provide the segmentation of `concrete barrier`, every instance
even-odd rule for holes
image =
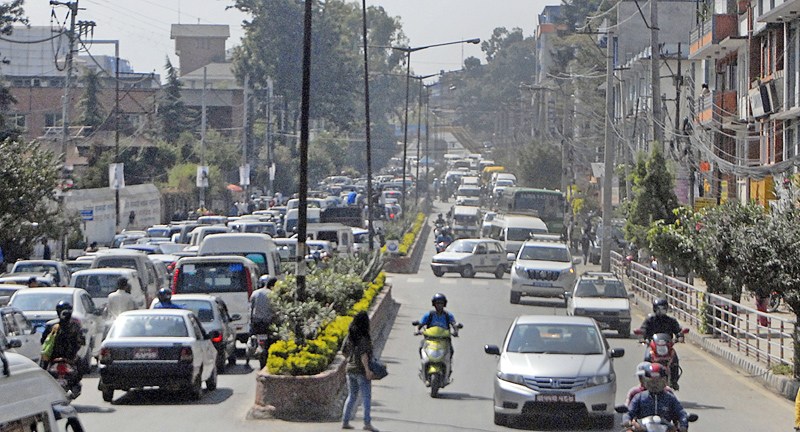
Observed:
[[[343,403],[347,393],[346,386],[346,358],[339,352],[327,370],[319,374],[311,376],[296,376],[272,375],[265,369],[259,372],[256,377],[255,403],[248,413],[247,419],[279,419],[297,421],[335,421],[341,418]],[[370,328],[374,346],[379,347],[385,342],[391,329],[397,309],[391,293],[392,287],[388,283],[376,297],[370,312]]]

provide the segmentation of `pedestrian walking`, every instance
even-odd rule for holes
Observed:
[[[349,327],[349,333],[343,350],[348,357],[347,374],[348,395],[345,403],[342,420],[342,429],[353,429],[350,422],[354,415],[356,404],[360,394],[364,412],[364,425],[363,430],[378,431],[371,423],[371,381],[374,376],[368,365],[372,354],[372,343],[370,333],[369,318],[366,312],[362,311],[355,315]]]
[[[45,260],[51,260],[52,258],[52,252],[50,247],[46,238],[42,239],[43,250],[42,259]]]
[[[586,232],[585,231],[581,239],[581,245],[583,256],[583,264],[586,265],[588,261],[591,243],[590,233]]]
[[[131,287],[127,278],[122,277],[117,280],[117,289],[108,295],[107,308],[108,318],[112,321],[123,312],[136,309],[136,304],[131,292]]]

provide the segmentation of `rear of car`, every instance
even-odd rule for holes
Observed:
[[[69,281],[70,272],[66,265],[62,262],[54,260],[24,260],[15,262],[10,273],[32,273],[47,274],[51,275],[56,286],[66,286]]]
[[[238,341],[245,342],[249,335],[249,299],[253,290],[257,289],[260,274],[256,265],[245,257],[229,255],[216,256],[188,257],[179,259],[174,272],[172,290],[174,294],[206,294],[215,296],[223,300],[228,307],[231,314],[238,314],[243,318],[233,324]]]
[[[137,308],[142,309],[146,307],[147,303],[145,294],[139,282],[138,274],[135,270],[123,268],[102,268],[98,269],[81,270],[72,275],[70,286],[86,290],[95,302],[96,306],[101,308],[105,306],[108,300],[108,295],[117,290],[118,281],[122,278],[126,278],[131,289],[131,294],[136,302]]]

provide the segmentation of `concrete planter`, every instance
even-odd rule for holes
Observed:
[[[325,372],[311,376],[296,376],[272,375],[265,369],[257,373],[256,382],[255,402],[248,414],[249,419],[270,419],[274,418],[299,421],[334,421],[340,419],[344,399],[346,395],[346,359],[340,352]],[[375,345],[381,344],[388,335],[396,308],[391,293],[391,287],[388,283],[376,298],[370,311],[371,334]]]
[[[415,239],[414,243],[411,248],[411,253],[405,256],[385,256],[383,270],[392,273],[411,274],[417,272],[423,255],[426,242],[430,231],[430,227],[426,218],[420,231]]]

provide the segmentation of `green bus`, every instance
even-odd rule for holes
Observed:
[[[561,234],[564,229],[565,203],[565,197],[563,192],[554,190],[519,187],[511,187],[504,190],[497,203],[499,213],[511,213],[531,215],[538,217],[545,223],[550,233],[555,234]]]

